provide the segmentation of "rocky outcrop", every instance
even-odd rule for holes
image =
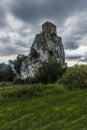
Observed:
[[[37,69],[40,65],[42,61],[55,60],[60,61],[64,67],[65,63],[65,55],[61,37],[57,36],[57,32],[56,27],[55,25],[49,22],[45,22],[42,26],[42,33],[36,35],[33,43],[30,50],[30,54],[28,56],[28,58],[27,58],[22,62],[20,70],[21,74],[20,74],[22,79],[24,79],[28,77],[34,76],[35,73]]]

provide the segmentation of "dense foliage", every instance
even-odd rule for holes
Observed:
[[[67,69],[67,70],[60,80],[61,83],[65,85],[70,87],[71,88],[75,87],[76,88],[80,87],[81,88],[87,87],[87,65],[76,65],[74,66]]]
[[[0,81],[13,81],[14,76],[15,76],[10,66],[3,63],[1,64],[0,65]]]
[[[49,62],[45,61],[44,61],[38,69],[35,76],[37,79],[37,81],[44,83],[50,83],[54,82],[63,75],[64,71],[65,73],[66,68],[63,68],[60,62],[56,61],[47,61]]]

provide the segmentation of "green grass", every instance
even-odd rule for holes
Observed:
[[[87,130],[87,89],[85,89],[79,90],[81,89],[70,91],[71,90],[67,90],[62,86],[55,84],[54,86],[53,84],[45,85],[38,84],[36,85],[29,85],[31,86],[25,85],[24,86],[18,85],[19,86],[13,85],[9,86],[0,88],[0,130]]]

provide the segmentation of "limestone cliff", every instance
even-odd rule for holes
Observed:
[[[21,74],[20,74],[22,79],[29,77],[34,76],[35,72],[39,66],[42,61],[53,60],[51,59],[59,61],[63,64],[61,65],[65,65],[65,55],[63,46],[62,42],[62,38],[58,36],[57,37],[57,33],[56,26],[55,25],[49,22],[45,22],[42,26],[42,33],[36,35],[33,43],[30,50],[30,54],[28,56],[28,58],[27,58],[22,62],[20,70]]]

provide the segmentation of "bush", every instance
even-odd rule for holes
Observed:
[[[25,79],[24,80],[24,84],[32,84],[37,82],[36,78],[34,77],[29,77]]]
[[[37,81],[43,83],[52,83],[56,81],[56,79],[60,78],[64,72],[65,72],[66,68],[63,68],[60,62],[56,61],[47,61],[49,62],[44,61],[38,69],[35,75]]]
[[[14,84],[24,84],[24,80],[20,79],[21,78],[17,78],[15,79],[14,80]]]
[[[14,79],[14,84],[32,84],[37,83],[36,79],[33,77],[29,77],[25,79],[17,78]]]
[[[64,85],[68,86],[70,88],[74,88],[72,87],[77,88],[82,88],[87,87],[87,65],[75,65],[75,66],[68,68],[65,73],[59,81],[61,83]]]
[[[0,87],[5,87],[7,84],[4,82],[0,82]]]
[[[0,82],[5,81],[13,81],[13,78],[14,80],[15,75],[12,70],[12,68],[8,65],[3,63],[1,64],[0,65]]]

